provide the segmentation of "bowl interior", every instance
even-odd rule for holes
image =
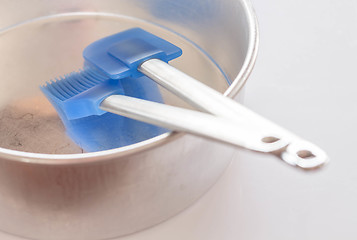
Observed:
[[[105,36],[133,27],[141,27],[175,44],[183,49],[183,56],[173,61],[172,65],[219,91],[224,92],[232,81],[245,81],[236,77],[241,73],[247,70],[245,64],[253,59],[247,59],[251,45],[249,26],[244,2],[236,1],[209,1],[191,1],[151,0],[147,1],[131,0],[125,1],[65,1],[58,2],[46,1],[25,1],[7,2],[0,10],[0,49],[2,56],[0,60],[0,151],[13,150],[20,152],[47,154],[72,154],[83,153],[82,149],[72,142],[67,136],[64,128],[54,109],[43,96],[38,87],[47,81],[81,68],[83,63],[82,52],[85,47],[92,42]],[[179,106],[188,107],[184,102],[161,88],[160,90],[166,103]],[[165,138],[171,136],[166,133]],[[147,143],[153,144],[154,140]]]

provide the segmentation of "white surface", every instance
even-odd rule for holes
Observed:
[[[273,157],[268,157],[251,153],[244,153],[239,160],[235,161],[216,185],[194,205],[176,217],[151,229],[120,239],[121,240],[156,240],[160,239],[181,240],[203,239],[208,240],[235,240],[239,239],[250,240],[292,240],[296,239],[313,240],[357,239],[357,158],[355,152],[357,115],[356,111],[357,95],[356,73],[357,55],[357,0],[253,0],[259,21],[261,36],[260,51],[256,67],[246,87],[246,105],[256,111],[317,144],[328,152],[332,160],[329,166],[318,172],[302,172],[287,166]],[[21,239],[2,234],[0,240],[14,240]]]

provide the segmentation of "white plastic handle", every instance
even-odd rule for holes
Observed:
[[[138,70],[162,86],[192,105],[204,111],[220,117],[232,120],[239,124],[243,124],[253,126],[257,131],[274,133],[270,136],[266,136],[266,139],[280,140],[284,142],[290,142],[289,146],[276,153],[280,155],[283,160],[291,165],[297,166],[306,169],[316,168],[328,162],[328,157],[325,152],[315,145],[307,141],[303,140],[299,137],[257,114],[235,101],[222,95],[222,94],[193,78],[164,62],[157,59],[150,59],[141,64],[138,68]],[[274,138],[278,135],[279,139]]]
[[[214,116],[209,114],[181,108],[130,97],[121,95],[112,95],[103,100],[100,106],[102,110],[110,112],[141,121],[156,125],[176,131],[186,132],[196,135],[201,136],[248,149],[261,152],[270,152],[278,150],[288,145],[288,143],[283,141],[265,142],[260,140],[266,136],[259,131],[256,131],[249,126],[242,124],[236,124],[230,120]]]

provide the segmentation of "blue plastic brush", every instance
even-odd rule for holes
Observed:
[[[161,96],[156,84],[146,77],[135,78],[124,78],[119,81],[111,79],[98,75],[94,72],[89,68],[85,68],[84,70],[72,73],[56,81],[53,81],[41,87],[42,91],[55,108],[65,126],[67,133],[71,139],[87,152],[106,150],[132,144],[162,134],[168,130],[139,121],[134,120],[101,110],[98,106],[102,99],[110,95],[115,94],[125,95],[157,102],[162,102]]]
[[[57,109],[71,137],[86,150],[93,151],[114,148],[152,137],[165,131],[152,125],[145,125],[146,129],[141,129],[136,127],[130,128],[135,121],[118,116],[105,117],[112,112],[174,130],[185,131],[262,152],[278,152],[283,160],[290,164],[306,168],[316,167],[327,161],[327,157],[325,153],[314,145],[301,139],[232,100],[167,64],[167,62],[182,55],[181,49],[170,43],[158,37],[139,28],[135,28],[104,38],[93,43],[84,50],[83,55],[85,60],[84,71],[66,76],[62,79],[43,86],[42,90]],[[162,100],[156,86],[145,75],[196,107],[215,116],[177,108],[151,102]],[[298,154],[302,152],[311,152],[309,159],[304,159]],[[126,97],[114,97],[118,95],[128,95],[129,91],[134,98]],[[131,142],[127,140],[127,135],[133,131]],[[151,93],[150,98],[140,93],[140,89],[145,93]],[[116,132],[110,131],[116,125]],[[141,98],[149,101],[136,99]],[[165,114],[175,115],[173,117]]]

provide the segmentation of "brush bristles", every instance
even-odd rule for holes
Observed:
[[[46,89],[50,93],[59,100],[64,101],[85,91],[91,88],[108,79],[107,77],[89,68],[75,72],[73,72],[64,76],[65,77],[56,78],[55,81],[51,80],[52,81],[46,83],[42,88]]]

